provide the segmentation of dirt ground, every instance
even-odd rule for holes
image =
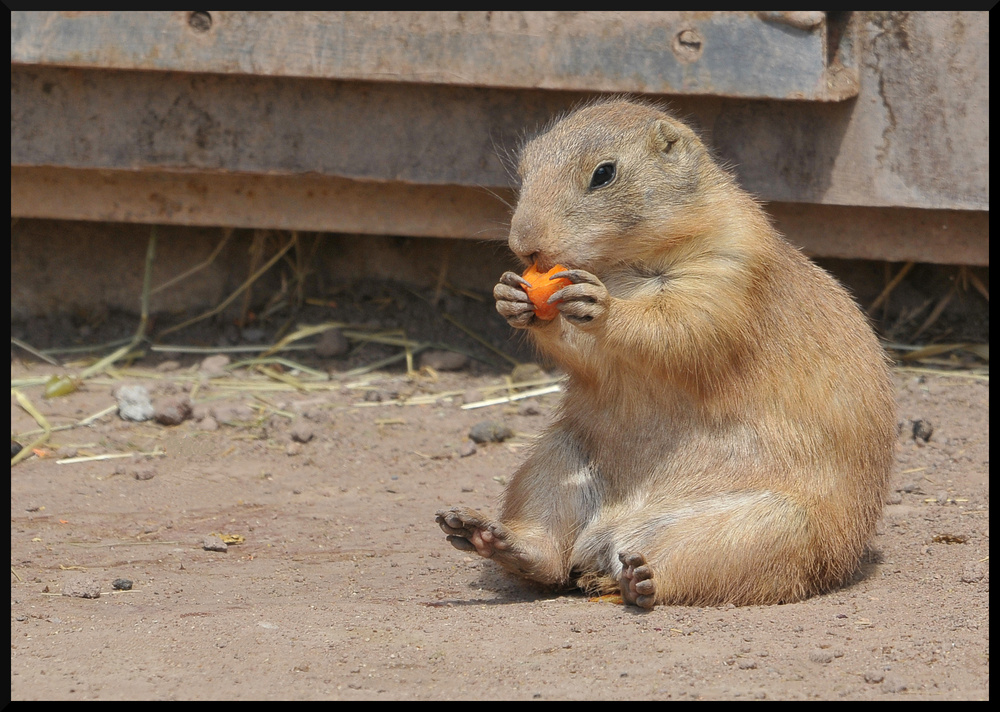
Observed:
[[[844,588],[797,604],[739,608],[660,607],[648,612],[571,592],[549,592],[505,575],[489,562],[451,548],[434,521],[435,510],[461,504],[492,511],[504,484],[552,413],[558,392],[467,410],[461,406],[508,394],[510,363],[455,328],[439,323],[441,337],[476,357],[456,371],[422,369],[409,376],[400,362],[370,373],[351,372],[400,348],[354,340],[344,357],[296,351],[285,356],[331,374],[325,381],[276,365],[271,377],[241,367],[219,370],[198,355],[156,352],[59,398],[43,399],[41,381],[60,370],[12,348],[11,385],[57,429],[39,452],[11,469],[11,699],[813,699],[989,699],[989,381],[968,371],[897,370],[900,432],[892,491],[869,554],[854,581]],[[158,410],[189,398],[194,411],[178,425],[122,420],[113,393],[122,384],[145,385]],[[485,303],[474,326],[515,360],[530,360],[530,354]],[[67,337],[94,336],[90,326],[71,321],[11,328],[37,347]],[[332,318],[367,319],[369,329],[404,327],[410,339],[426,331],[419,314],[374,319],[345,305]],[[11,390],[11,436],[28,445],[38,424]],[[468,433],[484,420],[511,427],[514,437],[473,447]],[[233,537],[227,551],[207,550],[214,534]],[[267,335],[242,331],[217,344],[259,340]],[[371,295],[368,304],[391,308],[393,296]],[[131,590],[115,590],[118,579],[131,580]]]

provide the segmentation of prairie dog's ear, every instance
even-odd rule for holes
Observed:
[[[670,153],[678,142],[682,140],[682,134],[672,123],[662,119],[658,119],[651,125],[650,138],[651,147],[655,151],[665,155]]]

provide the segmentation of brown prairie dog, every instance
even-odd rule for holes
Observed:
[[[512,572],[548,584],[581,586],[601,594],[620,590],[626,602],[648,608],[657,604],[740,605],[793,602],[843,583],[853,572],[880,516],[892,461],[895,432],[894,396],[885,355],[861,312],[840,284],[781,239],[761,209],[714,160],[693,130],[652,105],[613,100],[581,108],[524,146],[519,163],[522,186],[508,242],[520,259],[544,271],[559,263],[572,283],[555,294],[560,315],[550,322],[537,319],[515,273],[505,272],[495,290],[498,310],[513,327],[527,329],[539,348],[561,364],[570,376],[558,415],[509,482],[496,519],[464,507],[438,512],[437,520],[454,546],[491,558]]]

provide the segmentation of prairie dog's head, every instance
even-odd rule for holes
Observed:
[[[689,127],[652,106],[624,101],[611,101],[591,105],[574,112],[523,146],[517,168],[522,182],[519,200],[511,222],[509,247],[525,262],[537,261],[541,269],[557,264],[594,271],[613,264],[640,260],[647,254],[662,252],[667,243],[697,232],[703,197],[713,186],[728,183],[728,175],[714,163],[707,149]]]

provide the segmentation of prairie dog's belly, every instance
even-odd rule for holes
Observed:
[[[779,467],[774,443],[767,443],[758,425],[734,419],[715,420],[697,412],[696,407],[686,398],[652,400],[647,393],[643,403],[636,394],[631,398],[579,398],[571,390],[563,407],[564,417],[556,426],[575,434],[581,449],[596,471],[613,486],[611,490],[627,492],[652,488],[664,496],[708,493],[755,486],[760,474]]]

